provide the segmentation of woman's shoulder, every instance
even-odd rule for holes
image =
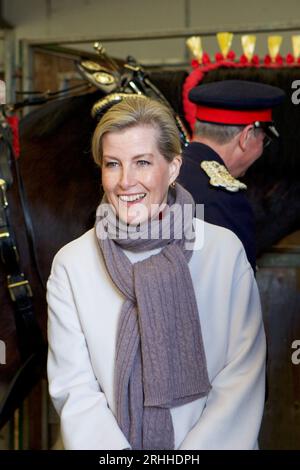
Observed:
[[[218,226],[204,221],[200,219],[194,219],[194,224],[196,237],[195,250],[194,249],[195,255],[212,261],[217,259],[220,266],[223,263],[229,267],[238,264],[241,268],[248,269],[250,266],[242,243],[235,233],[224,227]]]
[[[198,218],[194,218],[194,225],[196,237],[202,239],[207,243],[214,243],[212,244],[218,243],[222,241],[236,246],[237,250],[242,246],[241,242],[234,232],[227,228],[210,223]]]
[[[58,264],[66,266],[86,262],[90,259],[94,259],[98,252],[97,247],[95,230],[96,229],[92,228],[79,237],[70,242],[62,247],[56,254],[53,260],[53,266]]]

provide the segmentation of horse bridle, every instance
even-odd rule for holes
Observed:
[[[23,215],[25,222],[27,237],[31,251],[35,260],[37,260],[35,249],[33,229],[24,191],[22,180],[14,153],[12,142],[12,131],[3,112],[0,112],[0,262],[3,266],[7,281],[7,287],[12,304],[17,336],[18,347],[21,359],[21,364],[10,382],[6,391],[0,402],[0,429],[10,419],[14,411],[26,397],[35,383],[39,380],[45,369],[47,353],[47,348],[35,314],[32,298],[32,291],[29,281],[21,267],[19,253],[11,221],[7,191],[12,185],[14,181],[12,168],[14,168],[17,182],[18,192],[21,203]],[[43,285],[40,271],[38,270],[39,278]]]
[[[32,289],[28,278],[22,269],[20,258],[10,214],[7,192],[13,184],[16,184],[22,212],[30,255],[37,277],[44,292],[47,287],[42,275],[37,254],[34,231],[24,186],[13,146],[13,134],[6,114],[31,105],[38,105],[67,96],[65,90],[61,92],[49,93],[33,93],[34,97],[30,97],[11,105],[1,105],[0,110],[0,267],[2,263],[7,282],[7,287],[12,305],[16,328],[18,347],[21,359],[21,364],[10,382],[6,391],[0,402],[0,429],[11,417],[14,411],[26,397],[35,383],[40,379],[45,369],[47,354],[47,346],[38,323],[34,310]],[[82,85],[67,89],[67,94],[79,87],[83,91]],[[85,84],[84,90],[91,87]]]
[[[13,176],[12,167],[14,165],[17,182],[18,190],[25,222],[27,235],[29,240],[29,245],[35,252],[35,247],[31,220],[27,204],[25,198],[24,190],[17,163],[14,157],[12,142],[12,131],[3,113],[1,113],[0,118],[0,254],[3,267],[6,275],[8,292],[13,306],[20,352],[22,359],[26,358],[33,352],[40,348],[43,344],[42,336],[34,312],[32,298],[32,290],[28,279],[22,269],[16,239],[11,221],[7,191],[13,185]],[[34,253],[34,257],[36,260],[36,253]]]
[[[85,91],[90,88],[90,84],[80,84],[67,89],[54,92],[16,92],[22,95],[30,95],[28,97],[11,105],[1,105],[0,110],[0,256],[4,266],[8,279],[8,287],[12,301],[22,304],[27,304],[29,312],[29,306],[31,302],[32,290],[29,282],[22,271],[16,241],[10,220],[7,190],[13,185],[13,176],[12,167],[15,171],[18,194],[20,199],[30,253],[41,287],[46,291],[46,283],[42,275],[36,249],[35,235],[26,195],[18,163],[13,146],[13,134],[5,114],[10,113],[29,106],[41,105],[56,100],[67,97],[74,91]]]

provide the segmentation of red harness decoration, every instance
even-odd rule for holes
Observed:
[[[293,67],[300,67],[300,56],[297,60],[290,52],[285,58],[279,55],[276,58],[274,63],[268,55],[262,60],[256,55],[254,55],[250,62],[243,54],[237,62],[234,61],[234,54],[231,50],[225,59],[219,52],[215,55],[216,62],[210,62],[210,59],[207,53],[203,53],[203,63],[197,65],[197,61],[193,59],[192,64],[193,70],[186,79],[183,86],[182,96],[185,119],[193,130],[197,117],[197,105],[191,102],[188,97],[190,90],[201,83],[206,73],[221,67],[230,68],[244,68],[248,67],[257,68],[270,68]],[[245,122],[236,122],[236,124],[245,124]],[[224,110],[222,110],[222,118],[224,118]],[[212,112],[217,112],[213,108]],[[257,116],[257,111],[255,111],[255,115]],[[255,120],[259,120],[256,116]],[[206,115],[209,113],[206,110]],[[266,119],[270,121],[272,119]]]
[[[20,155],[20,149],[19,130],[19,118],[15,115],[13,116],[8,116],[6,117],[7,121],[11,128],[13,136],[13,142],[12,142],[15,158],[18,159]]]

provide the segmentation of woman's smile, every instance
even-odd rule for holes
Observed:
[[[139,194],[123,194],[118,196],[120,200],[128,205],[131,205],[141,201],[146,197],[146,193],[141,193]]]

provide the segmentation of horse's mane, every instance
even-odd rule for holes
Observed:
[[[188,75],[186,71],[182,70],[178,70],[174,71],[158,71],[150,73],[150,78],[153,82],[159,89],[161,93],[165,96],[177,114],[182,118],[184,118],[184,114],[182,98],[182,92],[183,84]]]

